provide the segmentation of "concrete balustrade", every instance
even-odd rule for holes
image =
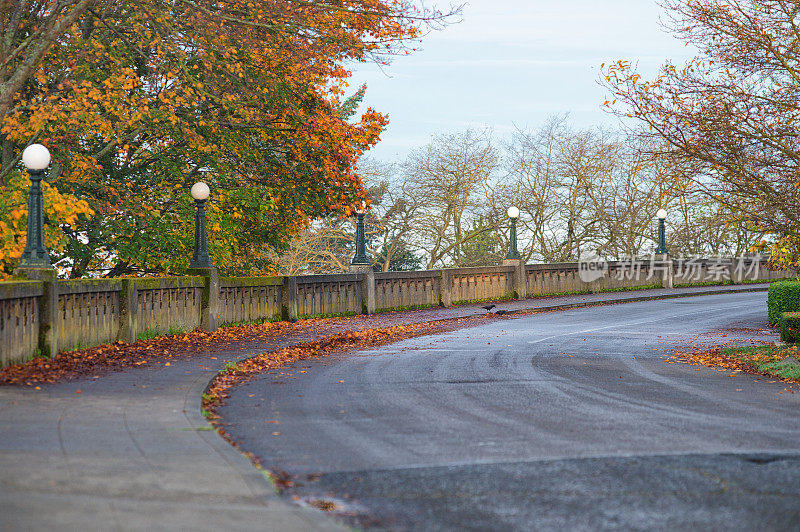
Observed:
[[[297,276],[296,281],[297,293],[296,297],[297,313],[298,317],[304,317],[335,314],[336,315],[357,314],[362,312],[362,304],[366,295],[363,290],[362,279],[363,274],[335,274],[331,275],[319,275]]]
[[[794,272],[768,270],[761,261],[746,259],[705,259],[688,261],[624,261],[604,263],[604,274],[597,279],[583,280],[579,263],[541,264],[525,265],[512,260],[501,266],[404,272],[376,273],[365,270],[347,274],[286,277],[218,278],[215,270],[188,277],[51,281],[53,280],[0,282],[0,362],[3,366],[24,360],[30,356],[115,341],[133,342],[140,338],[201,328],[213,331],[218,324],[225,324],[315,316],[372,313],[389,310],[440,305],[449,306],[462,302],[567,293],[627,289],[649,286],[663,286],[776,279],[795,276]],[[52,313],[53,301],[57,301],[56,311]]]
[[[514,274],[516,270],[513,266],[497,266],[495,267],[467,268],[451,269],[449,277],[450,281],[450,299],[452,305],[461,302],[508,298],[513,297],[514,287]]]
[[[119,333],[121,281],[116,278],[106,280],[80,280],[58,281],[58,321],[57,325],[58,343],[62,351],[81,347],[116,341]]]
[[[282,316],[283,300],[282,296],[284,277],[242,278],[222,277],[220,281],[219,298],[219,322],[224,324],[237,323],[259,320],[280,320]]]
[[[425,271],[403,272],[387,272],[375,273],[375,290],[376,308],[380,310],[436,306],[440,304],[440,297],[442,272],[438,270],[429,270]]]
[[[0,283],[0,364],[4,366],[17,361],[23,360],[37,352],[39,341],[39,299],[43,294],[43,287],[41,282],[31,281],[21,281],[17,282],[6,282]]]

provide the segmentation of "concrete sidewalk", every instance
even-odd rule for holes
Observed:
[[[315,337],[300,326],[297,331],[269,341],[245,342],[224,352],[201,353],[186,359],[172,359],[169,366],[157,365],[54,385],[42,385],[40,391],[29,387],[0,386],[0,527],[4,530],[135,530],[139,529],[248,530],[343,530],[322,512],[297,506],[277,496],[269,482],[241,455],[209,428],[199,409],[204,388],[228,360],[236,360]],[[713,293],[766,290],[767,284],[654,290],[529,299],[496,303],[498,309],[514,310],[544,309]],[[325,333],[482,314],[481,303],[444,309],[436,308],[333,320]]]

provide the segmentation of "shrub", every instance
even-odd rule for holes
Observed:
[[[795,312],[800,311],[800,280],[787,280],[771,283],[769,287],[767,302],[768,312],[768,319],[771,324],[779,324],[783,312]]]
[[[796,343],[800,337],[800,312],[784,312],[781,317],[780,324],[780,330],[781,340],[788,343]]]

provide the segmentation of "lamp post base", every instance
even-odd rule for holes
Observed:
[[[362,313],[370,315],[375,313],[376,307],[375,280],[375,272],[369,264],[351,264],[349,268],[350,273],[361,274],[361,287]]]
[[[671,256],[667,253],[656,253],[654,256],[654,262],[661,262],[662,282],[662,288],[671,289],[674,287],[674,277],[673,262]]]
[[[520,258],[507,258],[502,261],[503,266],[514,266],[513,281],[512,286],[518,300],[527,296],[527,281],[525,269],[525,264]]]
[[[218,270],[213,267],[191,267],[187,270],[187,274],[191,276],[199,276],[204,278],[204,284],[201,303],[200,330],[213,331],[218,330],[219,324],[219,279]]]
[[[38,317],[39,321],[39,330],[38,347],[42,356],[46,358],[53,358],[59,353],[58,338],[59,334],[58,327],[59,320],[58,305],[58,284],[55,268],[22,266],[14,271],[13,278],[35,281],[41,281],[43,288],[43,296],[40,300]]]

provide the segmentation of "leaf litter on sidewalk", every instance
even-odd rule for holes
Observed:
[[[437,321],[402,323],[402,318],[381,316],[369,318],[361,316],[308,319],[292,323],[282,321],[222,328],[214,332],[197,331],[153,338],[130,343],[117,342],[61,353],[55,358],[35,357],[27,361],[0,369],[0,385],[27,385],[48,384],[84,378],[98,378],[111,372],[140,367],[170,367],[177,361],[201,355],[207,357],[212,354],[220,354],[220,360],[233,349],[243,353],[260,351],[267,345],[276,345],[286,338],[297,339],[298,345],[276,350],[258,355],[261,364],[270,359],[271,368],[299,357],[312,348],[329,350],[333,344],[353,347],[357,344],[376,345],[408,337],[447,331],[484,323],[486,319],[502,319],[498,317],[480,315]],[[323,343],[302,347],[304,338]],[[400,322],[400,325],[381,326]],[[243,365],[249,369],[253,363]]]

